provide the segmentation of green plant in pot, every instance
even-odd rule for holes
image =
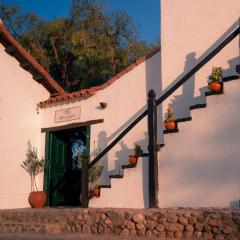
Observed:
[[[222,90],[222,86],[221,82],[222,78],[222,68],[220,67],[213,67],[212,69],[212,73],[209,78],[210,82],[209,83],[209,89],[214,92],[220,92],[218,91]]]
[[[174,114],[174,112],[173,108],[171,104],[170,103],[167,109],[167,113],[166,118],[164,122],[165,126],[166,129],[171,130],[176,128],[176,122]]]
[[[36,182],[36,177],[39,173],[43,171],[44,167],[44,160],[43,158],[39,159],[37,153],[37,149],[33,147],[32,146],[29,141],[28,146],[28,148],[26,154],[26,159],[22,162],[21,167],[26,170],[26,172],[30,174],[31,180],[31,192],[29,195],[28,200],[31,207],[36,208],[40,208],[44,207],[46,203],[47,197],[46,193],[43,191],[38,191],[37,185]]]
[[[140,146],[137,144],[135,144],[134,147],[134,153],[133,155],[129,155],[129,163],[132,165],[136,165],[138,160],[138,156],[139,157],[143,154],[143,150],[142,150],[141,146]]]
[[[95,197],[100,197],[100,188],[98,184],[97,186],[97,181],[101,175],[104,167],[103,166],[99,166],[96,162],[96,164],[92,166],[89,170],[88,174],[89,184],[89,196],[90,198],[94,196]],[[77,161],[80,167],[81,167],[83,161],[88,162],[89,162],[90,158],[89,156],[84,153],[82,153],[82,154],[78,156]]]

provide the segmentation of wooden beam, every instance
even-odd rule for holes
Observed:
[[[88,169],[89,159],[83,159],[82,163],[81,164],[81,194],[80,198],[81,202],[81,207],[84,208],[88,208],[89,200],[89,193],[88,195],[89,187],[89,171]]]
[[[158,193],[159,189],[158,184],[158,159],[157,138],[157,112],[156,95],[154,90],[150,90],[148,94],[148,126],[149,144],[148,148],[149,152],[149,208],[157,208],[158,206]]]
[[[41,130],[42,134],[44,132],[50,132],[64,130],[71,129],[79,127],[87,126],[100,123],[102,123],[105,121],[102,119],[98,119],[96,120],[92,120],[84,122],[74,123],[69,124],[61,126],[46,128],[42,128]]]

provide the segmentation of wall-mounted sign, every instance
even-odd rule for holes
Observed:
[[[55,112],[54,122],[56,123],[68,121],[79,119],[80,119],[81,111],[80,105],[79,107],[68,108],[66,109],[59,110]]]

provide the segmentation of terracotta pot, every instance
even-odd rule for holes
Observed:
[[[29,203],[32,208],[43,208],[45,205],[47,200],[47,196],[45,192],[43,191],[38,191],[34,192],[31,192],[29,195],[28,199]]]
[[[218,82],[211,82],[209,85],[209,89],[214,92],[216,92],[220,91],[222,87],[220,83]]]
[[[135,155],[130,155],[129,158],[129,163],[132,165],[136,165],[138,160],[138,157]]]
[[[94,187],[92,191],[93,196],[98,197],[96,198],[100,197],[100,188],[98,187]]]
[[[166,129],[170,130],[175,129],[176,125],[177,124],[173,121],[166,121],[165,124]]]

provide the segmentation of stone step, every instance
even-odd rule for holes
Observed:
[[[10,222],[6,221],[0,223],[0,233],[29,233],[46,234],[58,234],[62,232],[66,232],[67,230],[64,225],[62,225],[58,223],[42,223],[26,221],[27,222],[20,222],[12,221],[14,222],[9,221]]]

